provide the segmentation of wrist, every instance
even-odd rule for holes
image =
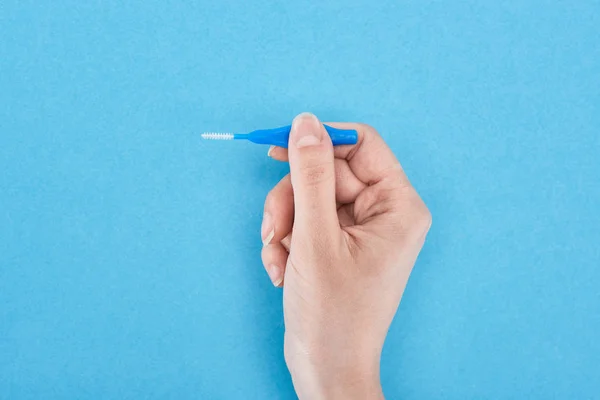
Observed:
[[[348,400],[358,399],[363,400],[380,400],[384,399],[380,381],[379,360],[379,355],[371,357],[355,357],[348,354],[340,360],[328,360],[321,356],[312,358],[310,353],[304,351],[293,353],[288,351],[286,355],[286,361],[291,374],[295,389],[300,400],[318,400],[322,399],[331,400],[343,399]]]
[[[292,376],[296,390],[300,400],[320,400],[318,399],[335,400],[339,399],[348,400],[380,400],[384,399],[380,382],[379,371],[375,372],[359,370],[342,370],[338,369],[324,373],[317,371],[303,371],[303,377],[296,374]],[[311,377],[306,377],[307,373],[314,375]]]
[[[384,399],[380,381],[379,368],[375,371],[368,369],[356,368],[358,369],[343,371],[336,371],[338,376],[322,383],[317,394],[320,398],[330,400],[338,399],[351,400],[355,399],[366,400],[380,400]]]

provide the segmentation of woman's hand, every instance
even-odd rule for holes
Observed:
[[[271,148],[270,157],[284,161],[289,159],[291,173],[280,181],[267,196],[261,235],[263,240],[262,260],[273,283],[284,288],[285,356],[299,399],[383,399],[379,376],[380,355],[388,329],[399,304],[411,270],[420,251],[431,223],[430,213],[408,180],[395,156],[374,129],[362,124],[334,123],[333,127],[358,130],[359,140],[357,145],[334,147],[323,126],[314,115],[305,113],[295,118],[290,136],[288,149]]]

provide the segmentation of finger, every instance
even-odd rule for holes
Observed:
[[[291,180],[294,192],[295,212],[294,229],[313,240],[325,241],[333,237],[334,233],[339,233],[339,223],[337,216],[335,193],[335,179],[333,146],[330,138],[320,121],[313,114],[305,113],[295,117],[290,134],[288,152],[289,156]]]
[[[290,252],[292,236],[292,235],[291,231],[286,237],[282,239],[280,243],[281,243],[288,253]]]
[[[380,156],[384,156],[381,161],[391,161],[391,166],[399,166],[397,160],[378,133],[371,127],[367,125],[356,123],[350,123],[334,122],[327,124],[340,129],[353,129],[357,131],[358,135],[358,141],[356,145],[352,145],[336,146],[334,152],[335,159],[355,160],[359,164],[369,165],[364,160],[370,161],[378,160]],[[280,161],[289,161],[288,149],[276,146],[271,146],[268,151],[268,155],[273,158]],[[363,182],[369,183],[369,176],[377,177],[379,168],[370,168],[371,172],[367,171],[359,174]],[[377,147],[381,148],[384,152],[379,152]],[[375,154],[368,158],[370,152]]]
[[[270,243],[276,243],[280,241],[291,232],[294,219],[294,199],[290,176],[289,173],[270,191],[266,198],[264,208],[263,220],[261,228],[261,236],[264,247]]]
[[[389,176],[396,178],[401,185],[411,185],[399,162],[393,153],[376,130],[369,126],[364,124],[352,123],[329,123],[327,124],[342,129],[353,129],[357,131],[358,135],[358,140],[357,144],[351,146],[347,145],[335,147],[335,157],[347,160],[351,170],[364,184],[371,185],[377,183]]]
[[[338,217],[340,222],[340,226],[343,228],[355,225],[354,204],[350,203],[351,204],[347,204],[341,205],[338,209]]]
[[[267,155],[272,158],[279,161],[286,162],[289,160],[288,153],[288,149],[277,146],[271,146],[268,151]]]
[[[358,179],[349,167],[348,163],[345,159],[335,158],[334,163],[336,191],[336,201],[343,203],[349,203],[354,201],[358,195],[367,185]],[[289,161],[287,149],[279,147],[272,146],[269,152],[269,156],[276,160],[285,162]]]
[[[358,178],[351,169],[347,161],[343,159],[334,159],[335,180],[336,192],[336,201],[343,204],[354,202],[359,194],[368,186]]]
[[[282,286],[285,272],[285,268],[289,254],[281,243],[272,243],[262,248],[261,256],[263,264],[271,281],[274,286],[278,287]]]

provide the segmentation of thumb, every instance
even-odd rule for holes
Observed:
[[[339,227],[336,205],[334,159],[333,147],[330,137],[317,117],[309,113],[304,113],[297,116],[292,123],[288,146],[291,180],[293,188],[295,208],[294,231],[298,231],[299,235],[309,235],[312,240],[329,241]]]

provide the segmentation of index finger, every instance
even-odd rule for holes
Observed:
[[[353,129],[357,131],[358,135],[358,140],[356,145],[346,145],[334,147],[334,151],[335,157],[345,159],[348,163],[352,171],[359,180],[368,185],[375,184],[391,174],[399,177],[403,184],[410,185],[410,184],[399,162],[391,150],[376,130],[369,125],[357,123],[352,123],[332,122],[327,124],[336,128],[345,129]]]

